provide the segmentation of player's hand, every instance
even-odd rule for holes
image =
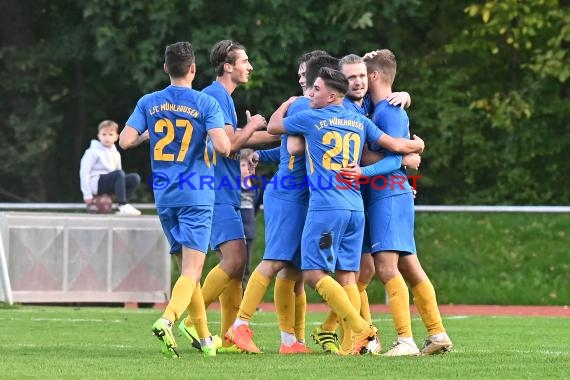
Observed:
[[[408,108],[411,104],[411,98],[408,92],[392,92],[386,99],[391,105],[398,106],[398,105],[402,108]]]
[[[360,167],[357,163],[353,162],[344,167],[340,170],[340,175],[345,179],[354,181],[355,180],[356,180],[362,176],[362,172]]]
[[[258,130],[265,128],[267,124],[266,120],[262,115],[258,114],[252,116],[249,110],[246,110],[247,123],[249,124],[250,122],[255,123],[257,131]]]
[[[298,97],[299,96],[292,96],[284,103],[287,103],[289,105],[296,101]]]
[[[418,143],[418,150],[415,152],[420,154],[424,151],[425,147],[425,144],[423,140],[418,136],[414,134],[412,140],[417,141]]]
[[[255,151],[247,157],[248,167],[248,169],[251,175],[254,175],[255,173],[256,168],[259,162],[259,154]]]
[[[376,49],[375,51],[367,52],[363,57],[364,60],[368,60],[375,57],[378,53],[378,52]]]
[[[148,129],[144,131],[139,137],[140,141],[143,142],[149,140],[150,136],[149,135],[149,131]]]
[[[415,170],[419,170],[418,169],[421,163],[421,157],[419,154],[415,153],[411,153],[403,156],[403,159],[402,164],[403,164],[405,168],[410,168]]]
[[[85,204],[88,205],[92,204],[93,202],[93,198],[87,198],[89,199],[84,199]]]

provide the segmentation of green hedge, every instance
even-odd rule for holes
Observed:
[[[567,234],[570,229],[570,215],[555,214],[481,213],[416,213],[416,242],[422,265],[430,277],[437,291],[438,301],[442,304],[549,305],[570,305],[570,265]],[[256,238],[252,268],[260,261],[263,254],[264,238],[263,212],[257,218],[258,239]],[[384,288],[376,278],[368,289],[370,303],[384,303]],[[205,265],[204,274],[218,262],[215,254],[209,254]],[[307,289],[309,302],[321,302],[319,297],[312,289]],[[265,296],[265,301],[273,301],[273,287]]]

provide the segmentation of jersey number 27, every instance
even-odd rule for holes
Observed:
[[[175,161],[175,153],[164,153],[163,151],[165,147],[173,142],[175,138],[175,128],[171,120],[167,119],[160,119],[154,124],[154,133],[163,133],[166,129],[166,135],[156,142],[154,153],[154,161]],[[193,127],[190,121],[183,119],[176,119],[175,122],[177,128],[185,128],[182,140],[180,142],[180,148],[176,156],[176,161],[180,162],[184,161],[186,155],[192,138],[193,131]]]

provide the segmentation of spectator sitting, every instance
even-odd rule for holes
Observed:
[[[115,145],[118,139],[118,124],[110,120],[105,120],[100,123],[98,127],[98,140],[92,140],[90,146],[85,152],[81,160],[80,171],[80,179],[84,202],[88,206],[92,203],[95,196],[106,194],[114,194],[118,202],[118,215],[141,215],[140,211],[128,203],[128,200],[140,183],[140,176],[135,173],[125,173],[122,169],[121,158],[120,154]]]

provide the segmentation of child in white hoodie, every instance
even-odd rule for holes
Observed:
[[[118,124],[110,120],[105,120],[100,123],[98,127],[98,140],[92,140],[90,146],[85,152],[81,160],[80,173],[81,190],[83,194],[83,198],[86,204],[90,205],[93,201],[94,196],[105,194],[115,194],[119,206],[117,214],[122,215],[141,215],[140,211],[127,203],[129,198],[140,183],[140,176],[135,173],[126,173],[122,170],[121,157],[114,143],[118,140]]]

